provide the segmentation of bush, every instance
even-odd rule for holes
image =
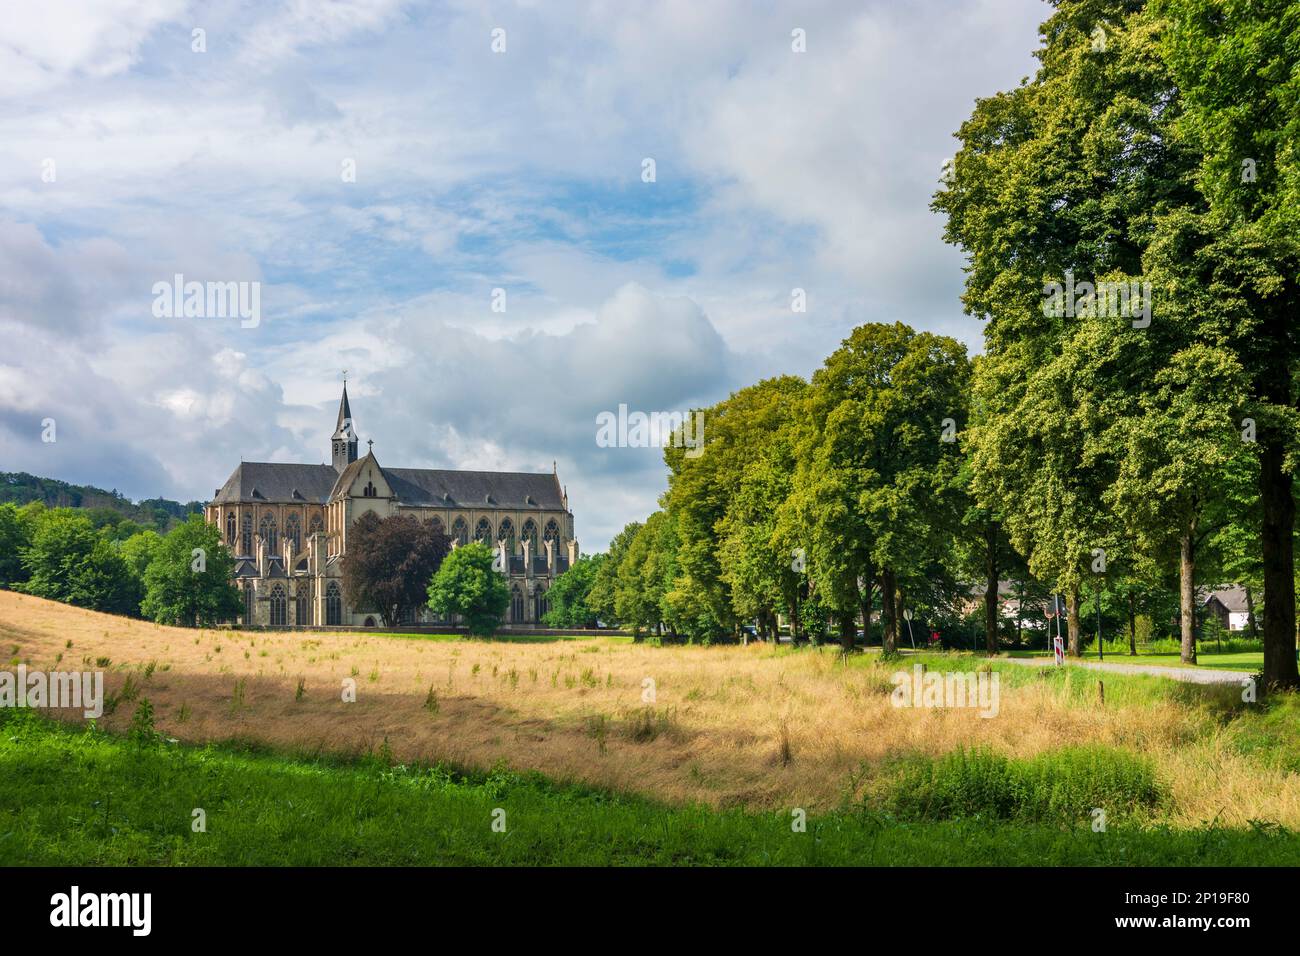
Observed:
[[[906,820],[938,820],[977,817],[1045,823],[1066,823],[1087,820],[1094,808],[1102,808],[1111,821],[1160,807],[1165,794],[1149,761],[1126,752],[1099,747],[1076,747],[1047,752],[1030,759],[1015,759],[987,749],[957,750],[938,759],[918,758],[908,761],[886,789],[885,809]]]
[[[1142,615],[1140,614],[1135,616],[1135,628],[1136,640],[1138,644],[1146,644],[1152,641],[1155,635],[1155,630],[1152,618],[1148,615]]]

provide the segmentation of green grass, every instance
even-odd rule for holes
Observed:
[[[0,712],[0,865],[823,865],[1294,865],[1300,861],[1300,837],[1267,825],[1237,831],[1210,826],[1188,831],[1113,825],[1100,834],[1083,825],[1044,823],[1040,814],[1013,820],[989,818],[976,803],[949,806],[940,819],[911,819],[885,804],[808,817],[806,833],[792,830],[792,814],[661,806],[651,801],[513,772],[463,773],[447,767],[389,766],[385,751],[357,760],[285,755],[233,744],[198,748],[158,742],[142,717],[130,738],[61,725],[26,712]],[[1073,794],[1088,802],[1089,758],[1085,755],[1038,769],[1039,774],[1066,771]],[[1146,794],[1145,777],[1129,768],[1107,776],[1101,786],[1110,797]],[[206,812],[206,833],[190,829],[195,807]],[[492,830],[493,811],[505,810],[505,833]],[[998,778],[998,771],[984,766],[983,777]]]
[[[889,781],[885,807],[898,818],[921,820],[985,816],[995,819],[1040,823],[1062,820],[1088,821],[1094,808],[1104,810],[1108,821],[1140,820],[1144,814],[1158,808],[1168,799],[1149,760],[1124,751],[1093,746],[1068,748],[1047,752],[1030,759],[1014,759],[986,749],[959,750],[938,758],[914,758],[905,762],[903,772]]]

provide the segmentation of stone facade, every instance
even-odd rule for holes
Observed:
[[[241,624],[284,627],[375,626],[381,622],[375,611],[347,606],[342,589],[342,558],[346,555],[348,531],[360,516],[370,511],[382,518],[399,513],[437,522],[456,547],[475,539],[488,542],[508,555],[508,583],[513,600],[502,623],[537,627],[548,606],[546,594],[556,577],[576,561],[579,554],[566,492],[555,473],[515,473],[383,468],[372,450],[360,459],[345,385],[336,430],[331,439],[332,465],[313,465],[243,462],[205,508],[206,520],[218,527],[235,558],[235,580],[245,601]],[[453,624],[421,608],[406,624]]]

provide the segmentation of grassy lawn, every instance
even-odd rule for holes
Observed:
[[[931,651],[885,661],[877,652],[844,656],[836,646],[657,646],[620,639],[489,641],[452,636],[233,631],[163,627],[0,591],[0,666],[102,671],[107,700],[96,730],[88,733],[79,711],[62,713],[66,729],[17,723],[0,727],[0,860],[116,862],[875,862],[1300,862],[1291,834],[1300,833],[1300,694],[1243,702],[1239,689]],[[992,670],[1000,679],[996,714],[968,706],[896,706],[895,681],[922,664],[934,673]],[[180,743],[139,747],[128,736],[147,701],[155,730]],[[208,812],[208,834],[190,834],[190,811]],[[808,834],[790,832],[792,809],[808,810]],[[1109,832],[1099,836],[1088,827],[1094,808],[1107,813]],[[507,833],[490,830],[491,810],[507,810]]]
[[[1052,826],[1031,818],[1007,819],[965,812],[959,804],[942,804],[955,819],[929,819],[938,803],[918,804],[916,793],[952,792],[952,770],[911,764],[903,778],[909,794],[878,809],[847,809],[808,816],[805,832],[795,832],[790,811],[757,813],[692,806],[671,807],[641,798],[500,770],[466,774],[441,766],[393,765],[382,755],[352,761],[298,757],[227,745],[200,748],[68,727],[19,710],[0,713],[0,865],[925,865],[1293,865],[1300,861],[1300,837],[1272,825],[1236,829],[1208,826],[1187,830],[1115,825],[1097,834],[1085,823]],[[1061,764],[1038,770],[1057,779],[1082,779]],[[206,833],[191,829],[196,807],[206,813]],[[982,793],[991,781],[987,766],[976,774]],[[504,833],[492,829],[496,810],[504,811]]]

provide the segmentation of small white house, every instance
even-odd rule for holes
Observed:
[[[1249,626],[1249,609],[1245,587],[1238,585],[1233,585],[1229,587],[1212,591],[1206,596],[1203,602],[1207,612],[1215,617],[1225,629],[1234,632],[1246,631]]]

